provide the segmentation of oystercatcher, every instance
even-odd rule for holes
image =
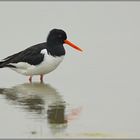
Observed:
[[[40,43],[32,46],[24,50],[9,56],[5,58],[0,61],[0,68],[8,67],[17,72],[24,75],[29,76],[29,82],[32,82],[32,76],[35,75],[40,75],[40,82],[43,82],[43,78],[44,74],[46,74],[52,71],[57,68],[57,66],[61,63],[63,59],[65,54],[65,50],[63,46],[64,43],[69,45],[74,48],[80,51],[82,51],[83,50],[69,41],[68,42],[66,32],[60,29],[53,29],[49,32],[46,42]]]

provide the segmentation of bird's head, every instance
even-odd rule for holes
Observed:
[[[52,29],[49,33],[48,37],[47,38],[47,42],[50,44],[59,45],[63,44],[61,45],[66,44],[67,44],[76,49],[80,51],[82,51],[82,49],[81,49],[77,46],[71,42],[67,40],[67,36],[65,32],[63,30],[59,29]]]

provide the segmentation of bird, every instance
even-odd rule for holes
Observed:
[[[7,67],[22,75],[29,76],[29,82],[32,83],[32,77],[35,75],[39,75],[40,77],[40,82],[43,82],[43,79],[44,75],[49,73],[56,69],[57,67],[62,61],[63,60],[66,53],[63,45],[66,44],[79,51],[84,51],[79,47],[74,44],[67,39],[67,35],[65,31],[61,29],[57,29],[53,28],[48,34],[46,41],[42,43],[39,43],[35,45],[29,47],[19,52],[9,56],[5,58],[0,61],[0,68],[5,68]]]

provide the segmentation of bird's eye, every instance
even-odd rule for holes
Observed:
[[[60,34],[57,36],[60,38],[63,36]]]

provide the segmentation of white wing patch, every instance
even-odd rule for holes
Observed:
[[[12,65],[19,69],[26,69],[30,67],[30,64],[29,64],[25,62],[20,62],[16,63],[10,63],[10,65]]]
[[[49,54],[48,53],[46,49],[43,49],[43,51],[42,49],[40,53],[45,55]]]

